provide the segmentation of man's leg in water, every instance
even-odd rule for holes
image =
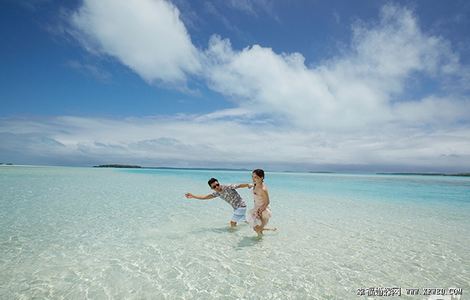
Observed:
[[[230,227],[233,228],[237,226],[237,222],[240,222],[246,219],[245,217],[246,211],[246,207],[242,207],[234,209],[232,218],[230,222]]]

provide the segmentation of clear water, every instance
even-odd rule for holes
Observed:
[[[260,240],[245,223],[234,231],[227,228],[232,209],[220,199],[209,201],[188,200],[183,197],[185,192],[204,194],[209,192],[207,178],[216,177],[223,183],[240,183],[250,181],[250,172],[167,170],[137,170],[43,167],[2,167],[0,172],[0,299],[190,299],[194,298],[253,299],[366,299],[356,295],[357,289],[371,287],[432,288],[463,288],[462,299],[467,299],[470,291],[470,178],[451,177],[274,173],[267,173],[266,181],[270,190],[273,215],[270,225],[278,228],[277,232],[267,234]],[[252,200],[248,190],[239,190],[251,206]],[[428,299],[423,296],[403,296],[399,299]]]

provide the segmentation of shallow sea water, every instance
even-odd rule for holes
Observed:
[[[227,227],[233,210],[222,200],[203,201],[184,199],[184,193],[206,194],[210,192],[207,180],[214,176],[222,183],[250,182],[251,172],[180,170],[133,170],[86,168],[1,166],[0,174],[0,299],[321,299],[368,299],[356,295],[359,288],[382,287],[402,287],[402,297],[377,297],[381,299],[440,299],[426,296],[405,296],[405,288],[463,288],[461,299],[470,299],[470,179],[458,177],[279,173],[267,173],[266,182],[270,191],[273,215],[269,226],[278,228],[278,232],[268,232],[260,240],[246,223],[233,230]],[[249,190],[240,189],[250,208],[254,204]]]

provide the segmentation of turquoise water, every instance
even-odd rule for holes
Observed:
[[[232,209],[220,199],[209,201],[188,200],[183,197],[185,192],[204,194],[210,192],[206,181],[212,176],[224,183],[250,182],[251,172],[170,170],[135,170],[47,167],[13,167],[1,166],[0,173],[0,299],[194,299],[238,299],[366,299],[356,295],[358,288],[380,287],[423,288],[463,288],[462,299],[467,299],[470,291],[470,178],[453,177],[277,173],[267,173],[266,179],[270,192],[273,215],[270,225],[278,228],[278,232],[268,233],[260,240],[245,223],[234,231],[227,228]],[[249,190],[239,190],[243,197],[253,206]],[[399,299],[428,299],[427,296],[403,296]]]

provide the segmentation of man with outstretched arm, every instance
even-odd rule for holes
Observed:
[[[223,185],[219,184],[218,180],[212,177],[208,182],[209,186],[214,192],[210,194],[204,195],[194,195],[191,193],[186,193],[185,195],[188,199],[192,198],[202,200],[208,200],[213,199],[217,197],[221,198],[231,205],[234,210],[232,218],[230,222],[230,227],[235,227],[237,224],[237,222],[246,221],[245,217],[246,211],[246,203],[240,195],[235,189],[242,188],[250,188],[254,185],[248,183],[244,184],[239,184]]]

